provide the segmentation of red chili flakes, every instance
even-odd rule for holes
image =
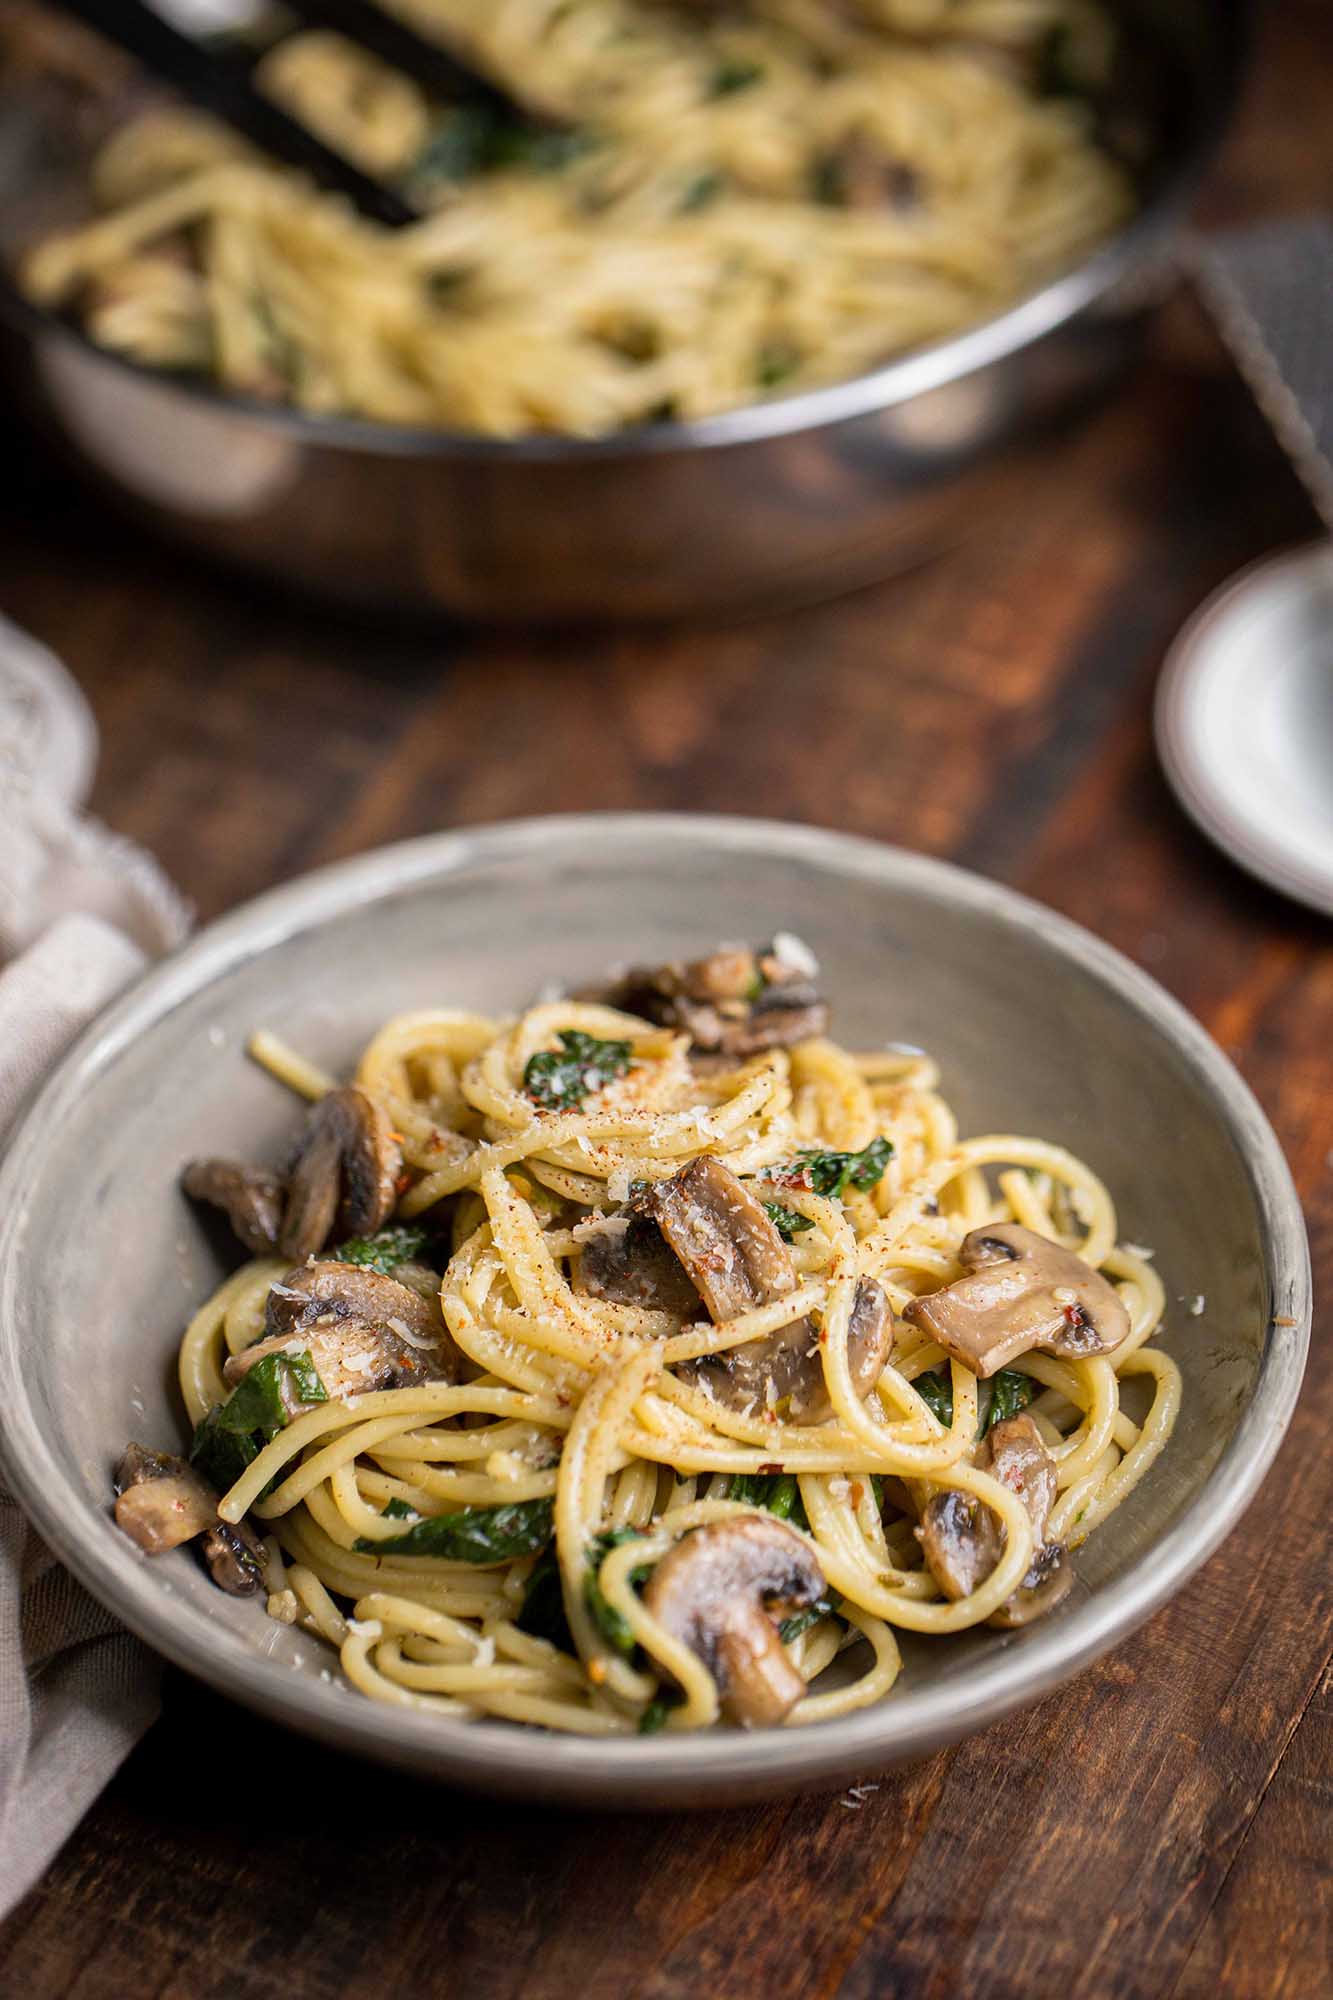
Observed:
[[[783,1473],[785,1467],[779,1462],[769,1462],[760,1465],[759,1472],[764,1475],[779,1475]]]

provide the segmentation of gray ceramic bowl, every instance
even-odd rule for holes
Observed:
[[[157,1649],[229,1695],[341,1747],[495,1793],[630,1805],[723,1802],[834,1782],[928,1751],[1044,1693],[1124,1636],[1174,1591],[1219,1543],[1250,1500],[1286,1428],[1301,1379],[1310,1319],[1309,1261],[1300,1210],[1276,1139],[1242,1081],[1203,1032],[1141,972],[1079,929],[1002,888],[921,857],[801,827],[728,818],[618,816],[543,820],[431,837],[318,872],[222,920],[141,983],[84,1036],[33,1105],[0,1176],[0,1408],[9,1476],[40,1529],[89,1588]],[[321,1677],[330,1655],[250,1604],[221,1597],[184,1552],[149,1563],[111,1525],[110,1466],[129,1435],[167,1444],[181,1434],[171,1374],[182,1319],[219,1276],[203,1235],[175,1189],[180,1162],[202,1148],[263,1155],[291,1129],[292,1101],[242,1053],[248,1031],[266,1023],[327,1064],[343,1065],[388,1012],[442,1000],[502,1011],[524,1001],[549,979],[585,980],[621,959],[672,955],[784,927],[803,935],[821,955],[839,1034],[849,1042],[920,1041],[937,1052],[964,1127],[1041,1133],[1081,1149],[1118,1194],[1124,1234],[1154,1245],[1171,1304],[1166,1338],[1185,1371],[1184,1413],[1152,1475],[1076,1558],[1082,1588],[1061,1612],[1026,1630],[907,1647],[900,1688],[881,1706],[814,1729],[604,1743],[400,1714]],[[1196,1318],[1179,1302],[1203,1293],[1208,1310]]]

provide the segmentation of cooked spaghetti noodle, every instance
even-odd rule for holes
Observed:
[[[1108,74],[1112,36],[1092,0],[869,0],[836,7],[792,0],[732,13],[618,0],[396,0],[401,11],[472,58],[533,115],[509,124],[476,104],[432,105],[413,82],[328,33],[295,35],[272,48],[259,66],[260,83],[314,129],[432,212],[401,231],[380,229],[251,154],[228,132],[190,111],[155,109],[118,129],[92,167],[97,220],[37,245],[21,275],[35,301],[73,310],[96,342],[149,366],[206,375],[233,390],[328,413],[510,436],[538,430],[593,435],[660,420],[697,418],[856,373],[994,315],[1088,251],[1130,212],[1129,178],[1097,142],[1088,96]]]
[[[503,1022],[446,1007],[392,1018],[363,1051],[354,1081],[391,1124],[402,1153],[394,1223],[434,1230],[442,1317],[463,1360],[459,1379],[339,1396],[307,1406],[261,1448],[217,1509],[226,1523],[249,1518],[264,1533],[269,1611],[328,1640],[352,1685],[373,1699],[460,1719],[486,1716],[609,1737],[653,1725],[702,1729],[719,1719],[719,1684],[702,1655],[654,1615],[643,1578],[698,1530],[780,1511],[801,1561],[815,1560],[827,1592],[786,1637],[786,1653],[808,1691],[785,1718],[796,1726],[843,1714],[886,1696],[899,1670],[898,1631],[945,1636],[993,1618],[1025,1579],[1038,1537],[1020,1492],[985,1468],[981,1402],[997,1392],[901,1316],[957,1279],[968,1233],[1015,1223],[1107,1275],[1125,1308],[1125,1336],[1107,1356],[1019,1352],[1004,1380],[1021,1392],[1056,1491],[1044,1539],[1076,1548],[1125,1498],[1163,1450],[1178,1412],[1180,1371],[1152,1341],[1165,1299],[1146,1252],[1119,1241],[1113,1200],[1090,1167],[1053,1142],[1007,1134],[961,1138],[928,1056],[891,1048],[857,1055],[822,1035],[736,1059],[692,1053],[688,1035],[601,1003],[558,999]],[[624,1227],[625,1206],[703,1158],[767,1198],[791,1245],[792,1284],[783,1297],[722,1322],[596,1295],[584,1269],[590,1244]],[[191,1425],[203,1424],[232,1393],[222,1367],[263,1337],[267,1299],[289,1264],[271,1256],[246,1263],[195,1315],[180,1350],[180,1382]],[[800,1315],[810,1316],[823,1417],[800,1422],[772,1387],[741,1407],[718,1397],[693,1363],[742,1352]],[[977,1588],[949,1598],[924,1560],[917,1520],[941,1493],[975,1503],[999,1526],[1001,1554]],[[849,1335],[858,1287],[875,1280],[893,1308],[893,1343],[871,1386],[855,1382]],[[518,1554],[460,1560],[401,1547],[443,1519],[477,1533],[537,1523]],[[622,1051],[613,1073],[583,1069],[563,1099],[534,1090],[533,1077],[563,1049]],[[334,1082],[268,1034],[251,1052],[295,1091],[318,1102]],[[555,1620],[533,1621],[534,1579],[545,1564]],[[811,1171],[819,1161],[871,1163],[865,1171]]]

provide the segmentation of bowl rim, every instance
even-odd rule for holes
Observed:
[[[759,443],[871,415],[979,372],[1040,340],[1084,311],[1141,263],[1191,203],[1228,127],[1254,38],[1257,0],[1233,0],[1216,29],[1215,64],[1199,94],[1191,130],[1133,213],[1119,228],[1071,265],[997,314],[840,381],[687,421],[649,424],[603,436],[534,433],[501,438],[418,425],[397,426],[357,416],[313,414],[227,391],[217,384],[156,370],[99,346],[79,327],[26,299],[7,264],[0,264],[0,317],[32,340],[55,338],[117,372],[197,409],[240,417],[291,440],[389,458],[493,461],[515,463],[614,461]]]
[[[807,825],[716,814],[596,813],[536,817],[426,835],[327,866],[265,893],[219,919],[145,975],[81,1034],[29,1106],[0,1168],[0,1466],[39,1532],[95,1597],[158,1652],[240,1703],[338,1747],[481,1791],[604,1805],[718,1803],[835,1782],[927,1753],[1042,1696],[1126,1636],[1166,1600],[1218,1546],[1248,1506],[1288,1427],[1302,1378],[1312,1313],[1310,1254],[1299,1200],[1279,1142],[1251,1091],[1205,1030],[1144,971],[1088,931],[1010,888],[927,855]],[[362,1699],[265,1656],[248,1639],[187,1608],[128,1549],[122,1568],[107,1568],[106,1527],[45,1441],[23,1384],[14,1301],[23,1284],[24,1192],[40,1174],[48,1132],[125,1048],[218,977],[300,932],[480,864],[550,861],[553,845],[616,847],[648,834],[688,864],[691,854],[775,852],[829,873],[908,890],[1009,925],[1058,953],[1111,992],[1171,1049],[1216,1112],[1255,1200],[1269,1299],[1267,1332],[1254,1385],[1229,1444],[1177,1520],[1116,1579],[1014,1645],[993,1648],[945,1683],[913,1690],[833,1721],[780,1734],[733,1732],[606,1741],[530,1731],[503,1722],[434,1720]]]

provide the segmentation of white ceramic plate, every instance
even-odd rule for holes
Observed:
[[[1176,795],[1204,832],[1251,873],[1327,914],[1333,914],[1333,544],[1321,543],[1256,564],[1213,595],[1186,625],[1170,652],[1158,689],[1155,723],[1160,757]]]

